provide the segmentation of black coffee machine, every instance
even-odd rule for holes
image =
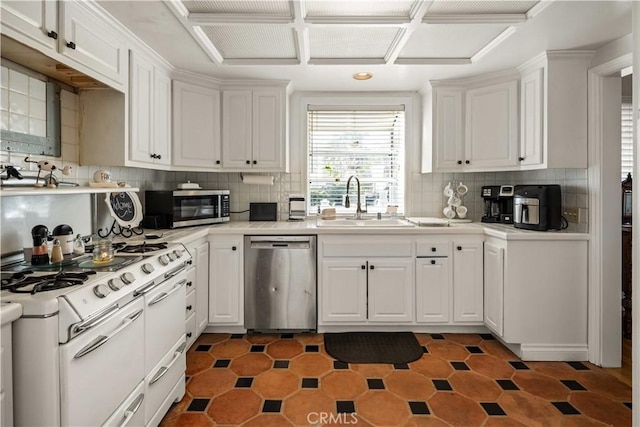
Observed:
[[[513,206],[514,186],[510,185],[495,185],[491,186],[482,186],[482,197],[484,201],[484,212],[480,222],[493,223],[513,224]]]

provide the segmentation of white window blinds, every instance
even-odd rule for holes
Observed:
[[[403,106],[372,108],[317,107],[308,106],[308,213],[313,214],[326,207],[334,207],[338,213],[355,213],[357,192],[356,179],[352,180],[350,190],[351,208],[344,208],[344,197],[346,193],[346,184],[349,177],[355,175],[360,181],[362,210],[367,209],[369,213],[386,212],[388,205],[396,205],[400,214],[404,213],[404,179],[405,115]]]
[[[628,173],[633,173],[633,110],[632,103],[622,103],[621,118],[621,176],[622,180],[626,179]]]

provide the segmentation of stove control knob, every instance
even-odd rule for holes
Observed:
[[[166,266],[169,264],[170,260],[168,256],[166,255],[162,255],[158,257],[158,260],[162,266]]]
[[[183,255],[183,251],[175,250],[174,249],[173,253],[176,257],[178,259],[182,257]]]
[[[113,291],[117,291],[119,290],[124,286],[124,282],[121,279],[117,278],[113,278],[108,281],[109,289],[110,287]]]
[[[107,286],[103,284],[98,284],[100,285],[95,286],[93,290],[94,294],[98,297],[101,298],[105,298],[111,292]]]
[[[154,269],[153,265],[149,263],[146,263],[142,265],[142,271],[147,274],[151,274],[154,270]]]
[[[127,285],[132,284],[135,280],[136,279],[134,275],[130,272],[124,272],[120,277],[120,278],[125,285]]]
[[[174,260],[175,262],[176,258],[174,254],[172,253],[167,253],[166,255],[169,259],[169,260],[173,262]]]

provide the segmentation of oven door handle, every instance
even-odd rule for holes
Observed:
[[[186,262],[180,266],[169,272],[165,273],[164,278],[166,280],[171,278],[177,275],[181,272],[186,269]]]
[[[144,398],[144,394],[140,394],[136,399],[127,409],[124,414],[125,415],[123,421],[118,427],[126,427],[129,423],[133,417],[140,408],[143,402]]]
[[[94,317],[88,320],[73,327],[73,332],[77,334],[77,333],[81,333],[94,327],[100,323],[113,312],[118,310],[119,308],[118,304],[114,304],[100,312]]]
[[[136,297],[143,295],[151,290],[156,287],[156,285],[155,281],[153,281],[143,287],[135,291],[134,292],[133,296]]]
[[[160,302],[168,297],[175,292],[186,283],[187,279],[183,279],[176,284],[173,289],[168,292],[164,292],[156,297],[155,299],[150,302],[149,302],[148,306],[151,306],[156,304]]]
[[[96,338],[93,342],[86,346],[77,353],[74,357],[74,359],[78,359],[88,354],[102,346],[112,338],[118,334],[140,317],[143,313],[144,309],[142,309],[131,315],[126,317],[118,328],[115,329],[111,334],[107,335],[101,335]]]
[[[186,342],[183,342],[174,353],[174,355],[170,363],[166,366],[162,366],[150,381],[149,386],[160,380],[171,368],[176,362],[180,356],[184,351],[186,347]]]

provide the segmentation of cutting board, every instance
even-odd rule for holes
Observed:
[[[449,220],[440,218],[430,217],[407,217],[406,219],[410,222],[414,224],[419,226],[430,227],[449,227]]]

